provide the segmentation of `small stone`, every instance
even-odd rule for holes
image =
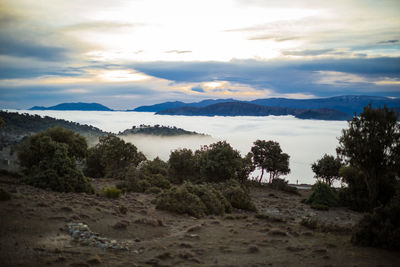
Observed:
[[[259,252],[259,248],[256,246],[251,246],[248,248],[248,252],[251,253],[258,253]]]

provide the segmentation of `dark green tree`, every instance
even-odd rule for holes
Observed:
[[[196,162],[196,158],[191,149],[185,149],[180,149],[172,151],[169,158],[168,163],[168,172],[171,180],[175,183],[181,184],[185,180],[192,180],[192,182],[197,175],[198,177],[198,172]]]
[[[63,192],[86,192],[91,193],[93,190],[87,178],[77,169],[76,162],[76,158],[85,153],[81,151],[77,152],[70,146],[70,142],[74,143],[77,139],[80,144],[81,138],[71,131],[63,129],[49,129],[46,131],[29,137],[20,147],[18,151],[18,158],[26,176],[25,180],[30,184],[37,187]],[[60,142],[56,140],[69,140],[65,142]],[[56,132],[55,139],[52,138]]]
[[[114,135],[107,135],[99,138],[99,143],[89,149],[87,158],[85,171],[86,175],[93,177],[106,177],[123,178],[125,174],[126,169],[131,165],[137,166],[138,164],[146,159],[143,153],[139,152],[134,144],[128,143]]]
[[[400,125],[398,120],[398,116],[394,111],[386,107],[375,109],[369,104],[359,116],[354,116],[349,123],[349,129],[342,130],[342,135],[339,139],[339,146],[336,153],[349,164],[362,172],[368,192],[369,205],[371,210],[378,205],[379,184],[385,181],[390,183],[390,180],[394,180],[396,176],[400,176]]]
[[[290,156],[282,151],[278,142],[261,140],[254,141],[254,145],[251,149],[253,156],[253,161],[256,167],[261,168],[261,175],[259,181],[261,184],[265,170],[270,173],[269,182],[270,184],[273,179],[280,177],[278,176],[283,175],[290,173],[289,162]]]
[[[316,162],[311,165],[312,170],[315,174],[315,178],[319,179],[323,179],[330,187],[332,184],[333,180],[339,179],[339,171],[342,166],[342,164],[341,160],[330,155],[325,154],[323,157]]]
[[[219,182],[231,179],[238,179],[238,173],[240,172],[242,165],[242,159],[239,152],[231,147],[227,142],[223,141],[218,142],[207,146],[203,146],[200,150],[196,151],[196,155],[198,162],[200,176],[209,182]]]

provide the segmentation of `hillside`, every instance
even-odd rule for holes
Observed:
[[[198,116],[266,116],[273,115],[277,116],[284,115],[292,115],[298,118],[305,119],[335,120],[346,120],[352,117],[351,116],[339,111],[328,109],[317,109],[313,110],[309,109],[298,109],[278,107],[263,106],[244,102],[229,102],[225,103],[219,103],[200,108],[192,107],[185,107],[168,109],[155,113],[162,115],[175,115]]]
[[[187,131],[183,129],[175,127],[162,126],[158,125],[151,126],[147,125],[141,125],[138,127],[134,126],[131,128],[119,133],[119,135],[144,135],[165,136],[169,136],[190,135],[203,135],[205,134],[200,134],[196,132]]]
[[[110,199],[101,195],[101,190],[106,187],[115,186],[119,181],[111,179],[94,179],[90,181],[98,194],[61,193],[35,188],[22,183],[16,178],[0,175],[0,187],[12,193],[11,201],[0,201],[0,242],[1,246],[0,261],[3,266],[298,266],[341,266],[395,266],[400,260],[400,255],[397,251],[352,246],[349,241],[351,237],[350,230],[362,215],[345,208],[333,208],[328,211],[321,211],[312,209],[300,201],[310,195],[310,190],[300,190],[301,196],[289,194],[264,187],[260,188],[250,187],[250,194],[260,214],[235,209],[232,213],[224,216],[208,216],[198,219],[191,216],[172,213],[155,209],[152,203],[156,198],[156,194],[149,194],[126,192],[118,199]],[[316,222],[316,226],[305,223],[309,221]]]
[[[30,135],[47,129],[51,127],[60,126],[64,128],[72,130],[81,134],[87,138],[96,138],[107,133],[97,128],[90,125],[82,125],[78,123],[49,117],[48,116],[42,117],[38,115],[22,114],[4,111],[0,111],[0,116],[5,122],[4,126],[0,128],[0,149],[8,146],[17,144],[24,138]]]
[[[96,103],[85,103],[79,102],[77,103],[63,103],[53,106],[48,107],[36,106],[35,106],[29,109],[32,110],[51,110],[70,111],[74,110],[81,111],[111,111],[113,110],[103,105]]]

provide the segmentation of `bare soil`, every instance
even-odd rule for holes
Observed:
[[[267,188],[252,188],[251,194],[261,215],[237,210],[224,216],[209,216],[199,219],[187,216],[156,210],[152,201],[156,195],[128,193],[117,199],[109,199],[99,195],[53,192],[39,189],[19,183],[10,177],[0,177],[0,186],[12,193],[12,200],[0,202],[0,266],[176,266],[400,266],[400,253],[381,249],[357,247],[350,243],[350,229],[362,215],[343,208],[335,208],[328,211],[317,211],[300,202],[311,192],[301,189],[301,196],[293,195]],[[88,226],[88,231],[105,242],[89,242],[83,237],[73,237],[67,228],[72,223],[81,223]],[[305,218],[312,218],[328,228],[309,229],[300,223]],[[100,192],[103,187],[115,185],[116,181],[101,179],[92,181],[96,191]],[[126,215],[122,207],[127,207]],[[102,244],[114,245],[109,247]]]

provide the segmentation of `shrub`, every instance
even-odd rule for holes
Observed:
[[[157,187],[150,187],[146,189],[145,192],[145,193],[150,194],[158,194],[162,192],[163,190],[161,188]]]
[[[376,208],[372,214],[366,214],[356,226],[351,239],[352,243],[363,246],[369,246],[393,249],[400,249],[400,189],[399,191],[386,206]]]
[[[128,210],[128,208],[126,206],[122,205],[118,207],[118,211],[122,214],[125,214],[123,215],[127,214]]]
[[[194,185],[189,183],[184,184],[190,193],[197,195],[207,208],[206,213],[209,214],[223,215],[226,212],[232,212],[232,207],[228,200],[223,196],[221,192],[212,187],[211,185],[207,184]]]
[[[170,189],[165,191],[157,198],[156,205],[157,209],[165,210],[182,214],[186,213],[193,216],[198,218],[205,216],[207,209],[204,203],[200,199],[199,197],[194,194],[189,192],[185,186],[178,187],[173,187]]]
[[[9,192],[2,188],[0,188],[0,201],[6,201],[11,199],[11,194]]]
[[[56,127],[31,136],[19,147],[18,154],[18,158],[25,174],[26,174],[25,181],[29,184],[39,188],[48,189],[61,192],[82,192],[93,193],[93,189],[90,184],[88,179],[77,168],[76,159],[83,157],[86,152],[86,140],[81,136],[71,131]]]
[[[313,185],[312,189],[313,191],[309,198],[306,201],[307,204],[314,205],[324,205],[329,207],[332,206],[336,206],[338,203],[338,199],[336,195],[329,186],[329,185],[320,181],[319,181]]]
[[[272,180],[272,181],[269,185],[271,188],[285,192],[293,194],[299,194],[299,193],[296,187],[290,186],[288,185],[288,181],[285,180],[280,178],[276,178]]]
[[[103,188],[101,194],[102,192],[102,195],[108,198],[113,198],[115,199],[120,197],[122,192],[121,190],[113,187],[109,187],[111,188]]]
[[[224,191],[224,195],[234,208],[236,208],[251,211],[257,211],[257,210],[249,195],[239,186],[235,186],[237,187],[230,187],[225,190]]]
[[[161,189],[168,189],[171,187],[171,183],[169,181],[166,177],[166,172],[165,163],[160,160],[156,158],[156,159],[152,161],[148,161],[144,162],[137,167],[135,165],[131,165],[126,172],[125,177],[125,182],[118,186],[125,187],[127,191],[139,192],[143,192],[150,193],[149,189],[153,187]]]
[[[256,211],[256,208],[250,197],[248,190],[236,180],[231,179],[225,182],[221,183],[214,184],[213,186],[222,193],[224,197],[228,200],[232,207],[245,210],[252,211]]]

